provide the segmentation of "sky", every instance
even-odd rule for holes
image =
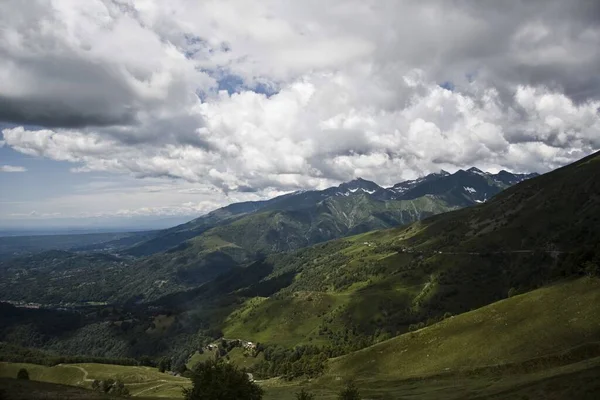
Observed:
[[[231,202],[261,199],[300,189],[325,188],[360,176],[385,186],[443,169],[451,171],[474,166],[487,171],[545,172],[569,163],[600,149],[600,3],[596,0],[452,0],[332,0],[324,1],[258,0],[2,0],[0,8],[0,228],[161,226],[182,222]]]

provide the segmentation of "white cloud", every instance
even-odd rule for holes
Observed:
[[[25,172],[28,170],[24,167],[20,166],[4,165],[0,165],[0,172]]]
[[[258,198],[300,188],[320,188],[359,176],[387,184],[437,170],[470,167],[544,172],[600,148],[600,80],[596,77],[600,58],[600,7],[590,2],[532,1],[502,9],[487,2],[465,0],[460,2],[332,1],[324,8],[321,2],[257,1],[224,2],[150,1],[31,1],[26,4],[13,0],[0,5],[0,23],[7,27],[0,34],[0,75],[8,84],[0,90],[0,119],[18,124],[2,131],[5,145],[25,154],[74,163],[73,172],[100,171],[129,174],[139,178],[179,179],[178,199],[122,209],[159,213],[170,207],[195,212],[229,201],[234,196]],[[241,82],[237,93],[218,92],[218,80]],[[203,196],[204,205],[184,206],[191,193]],[[271,88],[276,94],[262,95],[256,85]],[[448,80],[453,91],[438,86]],[[43,129],[25,128],[26,124],[42,125]],[[145,193],[162,193],[155,186]]]
[[[131,145],[125,144],[102,132],[85,132],[61,129],[28,131],[20,127],[4,130],[4,139],[9,146],[24,153],[84,164],[82,169],[132,173],[137,176],[173,177],[192,182],[202,182],[227,191],[237,191],[249,187],[259,191],[270,188],[285,190],[307,187],[320,187],[358,176],[373,179],[383,184],[394,183],[411,172],[415,174],[474,165],[496,168],[545,171],[558,165],[555,158],[561,156],[573,160],[580,155],[599,147],[600,118],[596,111],[600,102],[594,101],[578,105],[563,94],[522,86],[516,92],[514,105],[507,108],[496,91],[471,85],[469,94],[448,91],[434,83],[418,80],[406,107],[399,109],[383,110],[352,96],[354,80],[338,75],[315,75],[287,86],[271,97],[251,92],[228,95],[223,92],[219,98],[201,105],[196,111],[205,124],[197,130],[198,139],[204,143],[204,147],[171,143],[161,146],[150,143]],[[548,157],[539,158],[540,148],[553,147]]]

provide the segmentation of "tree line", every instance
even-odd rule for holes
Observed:
[[[59,364],[84,363],[94,363],[118,365],[133,366],[148,366],[155,367],[156,363],[149,357],[143,357],[139,359],[127,358],[94,357],[90,356],[58,356],[36,349],[26,348],[11,344],[5,343],[0,343],[0,361],[19,363],[28,363],[49,366],[54,366]]]

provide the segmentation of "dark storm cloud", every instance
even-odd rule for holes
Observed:
[[[98,108],[91,104],[82,108],[82,104],[76,105],[68,105],[63,103],[61,99],[48,100],[50,99],[11,98],[0,95],[0,121],[5,123],[43,126],[47,127],[76,128],[95,126],[125,125],[135,123],[135,113],[124,107],[120,110],[121,115],[115,115],[108,112],[102,113],[103,99],[96,101]]]

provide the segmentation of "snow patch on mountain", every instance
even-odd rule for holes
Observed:
[[[467,172],[473,173],[479,175],[484,176],[484,177],[488,175],[489,174],[482,171],[475,167],[473,167],[467,170]]]

